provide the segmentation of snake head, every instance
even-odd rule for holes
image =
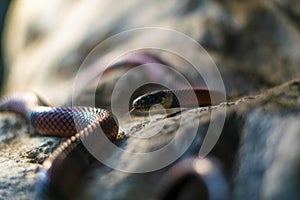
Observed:
[[[173,98],[173,93],[169,91],[163,90],[159,91],[157,91],[145,94],[139,97],[133,101],[133,109],[139,111],[148,111],[151,109],[149,108],[154,108],[158,105],[160,105],[165,108],[170,108],[171,104],[172,106]]]

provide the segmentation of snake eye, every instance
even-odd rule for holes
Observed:
[[[147,101],[149,102],[153,102],[155,99],[154,95],[149,95],[147,96],[146,97]]]

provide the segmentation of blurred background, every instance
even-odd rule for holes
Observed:
[[[65,1],[55,0],[51,1],[17,0],[1,4],[1,14],[3,22],[6,8],[10,4],[2,37],[2,44],[5,73],[0,73],[5,81],[2,85],[4,94],[15,90],[29,89],[37,92],[55,104],[63,104],[71,93],[73,81],[82,62],[97,45],[106,39],[116,34],[133,28],[148,27],[159,27],[173,29],[189,36],[201,44],[213,59],[222,75],[229,98],[251,94],[276,85],[299,76],[300,51],[299,20],[300,7],[299,2],[295,0],[283,1],[279,0],[263,1],[242,1],[170,0],[146,2],[137,0],[116,3],[108,0]],[[97,50],[97,57],[91,60],[87,67],[95,67],[94,63],[104,58],[107,54],[117,52],[119,48],[126,47],[149,40],[148,37],[134,37]],[[171,42],[166,38],[157,36],[151,40],[158,41],[163,45]],[[187,53],[195,57],[200,56],[191,49],[184,49]],[[167,62],[180,67],[181,63],[175,62],[171,59],[165,58]],[[173,41],[171,45],[182,45]]]
[[[9,0],[6,0],[2,2],[0,6],[0,33],[2,39],[3,33],[4,25],[6,17],[7,12],[10,2]],[[5,77],[4,67],[3,50],[3,41],[1,38],[0,45],[1,43],[0,54],[0,90],[2,89],[3,81],[4,75]]]

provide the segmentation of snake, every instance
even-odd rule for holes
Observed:
[[[223,97],[222,93],[215,91],[210,91],[206,89],[179,89],[177,90],[161,90],[150,92],[140,96],[133,101],[132,111],[139,111],[141,112],[150,110],[151,108],[156,109],[162,109],[154,105],[160,105],[162,108],[167,109],[182,107],[187,107],[185,108],[194,107],[200,107],[209,106],[221,103],[224,97]],[[210,94],[216,98],[214,102],[212,102]]]
[[[116,143],[119,129],[117,120],[111,112],[104,109],[92,107],[52,107],[36,94],[32,92],[18,92],[1,98],[0,103],[0,111],[10,111],[21,115],[27,119],[32,129],[37,133],[46,136],[67,137],[67,139],[57,147],[54,151],[43,163],[39,170],[40,177],[37,182],[37,197],[40,199],[70,199],[74,196],[74,192],[79,185],[81,178],[91,164],[97,160],[94,157],[84,146],[82,139],[91,137],[101,129],[105,135],[111,142]],[[155,105],[159,104],[166,108],[185,107],[208,106],[222,102],[221,100],[212,102],[210,95],[221,96],[218,92],[205,89],[195,89],[193,90],[161,90],[145,94],[135,99],[132,104],[132,110],[136,111],[145,112]],[[160,61],[160,59],[153,59],[153,55],[144,54],[137,56],[142,59],[129,59],[128,62],[133,67],[147,62]],[[191,101],[189,97],[193,93],[197,98],[197,102]]]

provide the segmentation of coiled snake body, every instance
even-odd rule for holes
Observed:
[[[79,182],[81,176],[91,164],[96,160],[89,152],[82,143],[81,139],[90,137],[93,134],[101,129],[110,141],[115,142],[118,134],[118,124],[112,113],[104,109],[88,107],[66,107],[58,108],[50,107],[34,93],[18,93],[10,95],[1,99],[0,104],[0,111],[11,111],[21,114],[29,120],[32,127],[37,133],[44,135],[63,137],[70,137],[65,141],[53,153],[50,157],[45,160],[40,170],[41,177],[38,184],[38,196],[42,198],[51,199],[66,199],[74,196],[74,190]],[[133,110],[141,111],[148,110],[155,104],[159,104],[166,108],[178,107],[205,106],[222,102],[222,98],[216,102],[211,101],[210,95],[214,95],[218,97],[218,92],[210,92],[204,88],[197,90],[179,90],[175,91],[165,90],[151,93],[137,98],[133,103]],[[189,93],[195,94],[198,102],[190,101]],[[135,64],[143,64],[144,61],[142,61]],[[179,105],[179,99],[182,100]]]

